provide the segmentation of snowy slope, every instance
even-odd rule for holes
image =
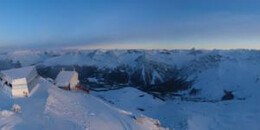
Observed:
[[[179,99],[163,101],[143,92],[130,87],[117,90],[113,90],[105,92],[94,92],[95,95],[108,102],[118,107],[134,113],[142,114],[154,118],[159,119],[163,126],[165,126],[179,130],[219,130],[243,130],[247,129],[254,130],[259,130],[260,128],[259,122],[260,118],[260,106],[258,100],[260,97],[257,93],[253,94],[254,98],[249,98],[251,99],[241,101],[241,100],[230,101],[213,103],[205,102],[197,102],[183,101]],[[142,111],[138,110],[142,107]],[[259,92],[260,88],[256,90]]]
[[[148,117],[136,116],[135,120],[132,115],[124,111],[107,104],[103,101],[92,96],[93,95],[88,95],[82,92],[72,92],[59,89],[48,82],[43,78],[38,79],[39,85],[37,90],[28,98],[20,98],[14,99],[8,96],[1,92],[0,95],[1,102],[0,103],[0,129],[94,129],[98,130],[103,129],[111,130],[112,129],[116,130],[127,129],[162,129],[153,122],[156,121]],[[15,113],[10,110],[13,104],[19,104],[22,109],[20,113]],[[142,120],[142,122],[138,122],[138,120]]]

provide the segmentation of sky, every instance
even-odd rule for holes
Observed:
[[[227,49],[242,48],[260,49],[260,1],[252,0],[0,0],[0,48],[11,47],[21,48],[25,47],[34,48],[51,47],[82,48],[120,49],[131,48],[156,49],[193,48],[193,47],[206,49],[211,48]]]

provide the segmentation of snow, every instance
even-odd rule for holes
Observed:
[[[141,129],[147,129],[148,127],[149,130],[153,130],[154,129],[154,125],[158,126],[158,129],[162,129],[161,130],[165,128],[160,127],[160,122],[157,120],[151,119],[153,118],[144,117],[140,117],[136,119],[137,124],[140,125]]]
[[[96,64],[99,69],[110,68],[117,68],[115,67],[119,66],[119,62],[117,58],[114,54],[107,53],[105,52],[95,51],[91,51],[81,54],[67,54],[56,57],[51,58],[46,60],[43,64],[47,66],[58,65],[81,65],[96,66]]]
[[[260,52],[252,50],[216,50],[208,51],[204,50],[200,51],[192,50],[174,50],[170,51],[156,50],[144,51],[146,50],[137,50],[130,51],[124,50],[102,51],[98,50],[92,51],[72,52],[57,51],[58,56],[44,59],[39,52],[20,52],[8,53],[10,59],[20,60],[24,64],[38,63],[40,60],[43,65],[53,66],[58,65],[84,65],[93,66],[102,69],[113,69],[121,65],[126,65],[133,68],[139,65],[136,60],[145,55],[145,61],[157,62],[161,65],[170,65],[185,70],[189,79],[197,79],[192,87],[201,90],[196,96],[184,95],[188,98],[197,98],[217,101],[215,102],[202,102],[184,101],[178,98],[163,101],[148,94],[131,87],[103,92],[91,92],[92,96],[79,92],[70,92],[64,91],[51,87],[52,85],[41,80],[41,84],[32,96],[27,99],[14,99],[0,93],[0,107],[2,111],[10,111],[12,104],[19,104],[23,111],[19,114],[12,114],[0,117],[5,123],[0,122],[0,128],[9,127],[15,129],[23,129],[27,128],[36,129],[104,129],[108,128],[115,129],[133,129],[137,128],[144,129],[153,129],[149,126],[155,127],[156,122],[155,118],[159,120],[163,127],[179,130],[185,129],[190,130],[219,130],[228,130],[232,129],[241,130],[247,129],[254,130],[259,130],[260,112],[259,98],[260,84],[260,71],[259,67],[260,61]],[[232,91],[235,97],[234,100],[221,102],[221,98],[224,94],[224,90]],[[151,84],[158,80],[164,80],[164,78],[159,70],[153,70]],[[33,54],[37,54],[39,58],[29,58]],[[143,78],[145,78],[145,69],[150,69],[143,67]],[[87,79],[96,83],[95,77]],[[15,58],[16,55],[21,57]],[[138,121],[133,119],[134,116]],[[29,114],[32,119],[29,119]],[[144,124],[142,120],[145,120]]]
[[[255,91],[259,89],[259,82],[257,82],[257,78],[259,77],[260,71],[257,64],[253,64],[248,61],[240,60],[238,61],[240,62],[234,61],[228,61],[226,60],[219,63],[217,67],[213,67],[204,71],[197,75],[198,81],[194,86],[195,87],[202,90],[200,95],[201,97],[205,97],[213,99],[217,99],[221,98],[222,95],[223,97],[223,91],[224,89],[235,92],[233,93],[241,98],[246,98],[254,95]]]
[[[41,51],[24,50],[18,50],[16,51],[12,51],[8,52],[7,56],[5,56],[9,59],[13,60],[15,62],[19,61],[22,66],[27,66],[42,62],[43,61],[47,59],[48,57],[46,55],[42,55]]]
[[[59,86],[68,86],[71,80],[75,74],[77,72],[73,71],[61,71],[58,75],[56,79],[55,80],[56,84]]]
[[[121,89],[104,92],[91,92],[96,96],[111,103],[112,104],[117,107],[125,110],[130,111],[135,114],[140,114],[148,116],[152,118],[157,119],[162,123],[162,126],[177,130],[181,129],[194,130],[220,130],[229,130],[231,129],[242,130],[250,128],[250,130],[256,130],[260,129],[259,121],[260,119],[260,106],[258,102],[259,97],[257,93],[253,94],[257,98],[251,98],[247,100],[240,100],[221,102],[214,103],[202,102],[198,102],[184,101],[177,99],[173,100],[169,100],[163,101],[143,92],[131,87]],[[141,111],[136,108],[141,108],[145,111]]]
[[[77,55],[71,55],[67,54],[69,55],[63,55],[55,57],[48,59],[45,61],[44,60],[44,65],[48,65],[46,66],[53,65],[76,65],[74,64],[79,65],[86,64],[86,60],[87,61],[84,57],[85,56]]]
[[[154,70],[152,76],[151,84],[153,85],[154,83],[155,85],[156,79],[159,79],[160,83],[161,81],[162,83],[163,79],[159,74],[158,72]]]
[[[88,81],[92,83],[98,83],[98,79],[95,77],[90,77],[92,78],[87,78]]]
[[[143,81],[147,81],[146,80],[145,71],[145,67],[143,65],[142,67],[142,77]],[[145,82],[145,83],[146,83],[147,82]]]
[[[67,129],[92,129],[96,130],[103,129],[115,129],[113,130],[122,129],[135,129],[137,130],[142,129],[146,130],[153,129],[162,129],[156,124],[151,123],[151,120],[144,120],[144,124],[138,124],[132,116],[125,113],[122,113],[124,110],[119,109],[99,99],[94,96],[81,92],[71,91],[66,91],[58,88],[54,86],[46,80],[42,78],[37,79],[39,86],[36,92],[28,98],[21,99],[11,98],[0,92],[0,108],[4,110],[0,112],[0,129]],[[11,109],[14,104],[18,104],[21,108],[21,112],[17,113],[12,113]]]
[[[36,68],[33,66],[27,66],[29,67],[18,68],[7,70],[1,71],[1,73],[13,80],[16,79],[25,78],[29,76],[29,74]]]
[[[18,117],[14,112],[6,110],[2,110],[4,111],[0,111],[0,129],[3,130],[8,130],[13,129],[14,126],[18,124],[22,121],[21,118]]]
[[[36,64],[42,64],[47,66],[62,65],[78,65],[82,66],[83,65],[94,66],[100,69],[107,69],[105,68],[114,69],[122,65],[126,65],[132,67],[136,67],[136,60],[140,57],[145,57],[146,60],[151,61],[159,62],[163,64],[174,66],[181,67],[185,65],[191,61],[199,57],[202,57],[213,53],[210,51],[201,51],[204,52],[196,55],[188,54],[191,52],[188,50],[174,50],[167,52],[160,50],[87,50],[83,51],[71,50],[55,50],[49,51],[23,50],[18,51],[12,51],[8,52],[6,56],[2,56],[15,62],[19,61],[22,66],[26,66]],[[49,52],[46,54],[44,53]]]

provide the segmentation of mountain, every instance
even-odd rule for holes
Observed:
[[[80,74],[80,79],[82,84],[94,89],[108,89],[117,87],[132,86],[151,93],[159,93],[163,95],[171,93],[180,94],[183,96],[187,95],[190,91],[196,92],[200,92],[199,97],[203,99],[203,96],[210,97],[214,100],[220,99],[224,95],[224,90],[229,91],[239,91],[236,89],[245,88],[240,86],[248,84],[255,86],[258,82],[256,82],[259,77],[257,66],[260,62],[260,51],[254,50],[200,50],[192,49],[190,50],[88,50],[84,51],[74,50],[55,50],[33,51],[28,50],[24,51],[16,51],[0,54],[0,62],[2,65],[2,70],[8,68],[3,66],[9,66],[9,68],[29,65],[36,65],[40,74],[44,77],[48,77],[55,78],[58,73],[62,68],[71,69],[75,68]],[[243,76],[245,72],[252,77],[250,79]],[[215,90],[214,94],[207,92],[213,90]],[[208,85],[212,89],[207,89]],[[91,79],[95,79],[93,83]],[[187,91],[186,94],[183,90]]]
[[[91,88],[91,95],[112,106],[137,115],[145,115],[152,118],[157,119],[161,122],[163,127],[174,129],[196,130],[221,129],[225,130],[234,129],[241,130],[246,129],[259,130],[260,126],[258,123],[260,119],[260,107],[258,104],[260,87],[260,51],[256,50],[200,50],[193,49],[189,50],[86,50],[82,51],[76,50],[71,50],[17,51],[0,53],[0,70],[31,65],[36,65],[39,73],[45,78],[49,77],[54,79],[60,70],[63,68],[72,70],[75,69],[79,72],[81,85]],[[84,98],[91,99],[83,96],[79,101],[86,102]],[[63,95],[63,91],[59,98],[70,98]],[[7,106],[3,102],[0,107]],[[79,93],[75,93],[75,96]],[[63,114],[59,113],[63,117]]]

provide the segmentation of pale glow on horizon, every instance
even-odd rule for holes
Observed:
[[[166,44],[157,44],[153,43],[151,44],[105,44],[87,45],[81,45],[64,47],[63,49],[68,49],[68,50],[72,49],[83,50],[102,49],[142,49],[149,49],[147,50],[154,49],[189,49],[193,48],[200,49],[210,49],[208,50],[217,49],[225,49],[223,50],[230,49],[260,49],[260,45],[258,44],[170,44],[172,45]]]

